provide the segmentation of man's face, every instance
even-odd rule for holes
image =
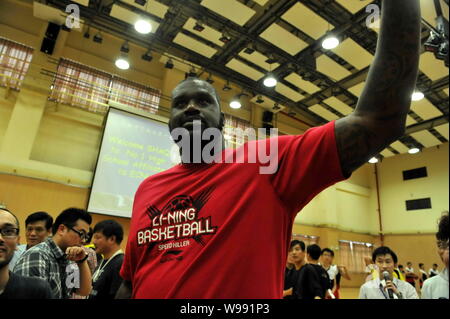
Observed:
[[[321,257],[322,259],[322,264],[331,265],[333,260],[333,257],[330,252],[324,252]]]
[[[111,238],[106,237],[102,232],[97,232],[93,234],[92,243],[94,244],[96,253],[99,254],[103,254],[106,252],[108,252],[113,242]]]
[[[304,261],[305,257],[305,252],[303,251],[302,250],[300,245],[298,244],[297,244],[290,250],[289,254],[293,263],[299,263]]]
[[[396,266],[392,257],[390,254],[385,254],[387,255],[380,255],[376,256],[376,258],[375,262],[379,269],[380,273],[381,276],[384,271],[390,272],[389,273],[391,277],[393,277],[392,276],[394,269]]]
[[[449,266],[449,243],[448,239],[445,243],[445,241],[439,241],[438,244],[438,254],[440,255],[441,259],[445,265],[448,270]]]
[[[44,241],[50,234],[50,233],[46,228],[45,221],[38,221],[30,223],[26,226],[26,238],[27,244],[30,248]]]
[[[62,233],[63,239],[63,240],[65,247],[62,248],[64,248],[76,246],[81,246],[84,244],[84,240],[80,237],[85,236],[89,233],[89,224],[84,221],[80,219],[79,219],[74,226],[70,228],[70,227],[64,225],[64,229]]]
[[[412,267],[412,263],[407,263],[407,267],[410,268]]]
[[[220,110],[220,107],[216,98],[214,90],[208,83],[200,80],[189,80],[177,86],[172,93],[172,105],[169,126],[170,131],[176,128],[186,128],[190,133],[193,129],[193,121],[196,120],[201,121],[202,131],[207,128],[217,128],[221,129],[223,126],[223,115]]]
[[[10,237],[4,236],[0,232],[0,269],[8,265],[13,256],[17,246],[19,237],[15,236]],[[0,229],[11,228],[18,228],[16,220],[13,215],[6,211],[0,209]]]

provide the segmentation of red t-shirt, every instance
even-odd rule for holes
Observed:
[[[221,299],[260,298],[282,298],[284,269],[295,216],[312,198],[328,186],[344,179],[340,168],[334,132],[334,121],[323,126],[310,129],[301,136],[278,136],[278,170],[273,174],[260,174],[260,165],[256,163],[229,164],[225,163],[178,165],[144,180],[136,192],[126,252],[120,276],[133,284],[133,298],[213,298]],[[249,142],[259,145],[270,140]]]

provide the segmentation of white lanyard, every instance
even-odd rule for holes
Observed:
[[[92,281],[95,282],[97,281],[103,272],[104,269],[107,265],[113,258],[119,254],[123,253],[124,252],[120,249],[114,253],[105,263],[104,262],[106,260],[102,260],[102,261],[97,269],[94,273],[92,277]],[[104,263],[104,265],[102,264]]]

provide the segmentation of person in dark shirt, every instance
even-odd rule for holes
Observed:
[[[285,274],[285,281],[283,293],[283,299],[297,299],[295,292],[295,285],[297,284],[299,271],[306,263],[305,259],[306,249],[305,242],[297,240],[293,240],[290,244],[290,248],[289,252],[288,257],[291,263],[290,267],[286,267]]]
[[[49,299],[53,298],[52,292],[49,284],[45,281],[41,279],[19,276],[9,271],[9,263],[12,259],[19,239],[19,223],[17,218],[15,215],[5,208],[0,208],[0,299]]]
[[[93,242],[97,254],[102,254],[104,258],[99,264],[93,275],[93,288],[89,299],[114,299],[117,291],[122,283],[122,279],[119,274],[123,261],[124,256],[123,252],[120,248],[120,245],[123,239],[123,229],[121,225],[114,220],[105,220],[96,224],[93,231]]]
[[[308,263],[300,270],[297,284],[295,288],[298,299],[323,299],[326,297],[328,289],[330,289],[330,281],[328,273],[323,267],[318,264],[321,253],[321,249],[318,245],[314,244],[308,246],[306,250],[307,258]]]

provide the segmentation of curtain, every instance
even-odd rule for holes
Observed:
[[[22,82],[28,70],[33,54],[33,48],[28,47],[26,46],[0,37],[0,86],[7,87],[15,90],[19,90]]]
[[[232,147],[237,148],[243,144],[248,141],[248,136],[245,134],[247,129],[253,129],[249,122],[229,115],[225,115],[224,132],[224,136],[226,140],[227,147]],[[256,130],[254,134],[257,134]]]
[[[112,78],[112,76],[104,72],[78,63],[67,59],[61,59],[57,69],[57,73],[54,79],[52,93],[51,91],[50,100],[86,109],[90,111],[102,113],[106,112],[109,95],[109,90]]]
[[[372,255],[373,245],[368,243],[364,243],[348,241],[339,241],[339,250],[340,264],[346,266],[349,272],[358,273],[365,273],[365,268],[364,257]]]
[[[156,113],[158,109],[161,94],[158,90],[124,79],[118,77],[114,77],[112,81],[111,92],[110,99],[126,105],[138,108],[146,111],[152,113]]]

